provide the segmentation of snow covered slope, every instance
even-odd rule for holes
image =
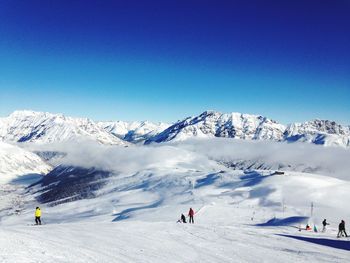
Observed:
[[[93,121],[86,118],[77,118],[67,117],[63,115],[40,112],[28,111],[15,111],[12,114],[5,118],[0,118],[0,140],[11,142],[24,142],[47,143],[58,142],[70,140],[87,139],[94,140],[104,144],[118,144],[122,145],[127,143],[110,134],[100,127]]]
[[[176,123],[157,135],[146,141],[146,145],[153,142],[164,142],[173,140],[178,141],[184,140],[193,137],[193,136],[206,138],[211,137],[223,137],[254,140],[274,140],[279,141],[283,139],[283,134],[285,130],[285,126],[269,119],[261,116],[237,113],[224,114],[213,111],[206,111],[195,117],[190,117]]]
[[[0,184],[13,180],[20,176],[31,174],[44,174],[48,173],[51,169],[51,167],[45,163],[42,159],[35,154],[32,153],[15,146],[2,142],[0,142]]]
[[[244,224],[240,218],[244,217],[249,220],[244,211],[225,207],[216,207],[216,209],[209,209],[202,216],[204,221],[194,225],[169,222],[151,222],[135,221],[114,223],[102,222],[97,219],[93,222],[86,223],[50,224],[39,226],[1,226],[0,231],[0,260],[4,263],[35,263],[41,262],[50,263],[84,263],[88,262],[95,263],[126,262],[173,263],[183,262],[224,263],[240,262],[245,263],[275,262],[279,263],[312,262],[348,262],[349,256],[349,251],[342,249],[337,249],[321,243],[346,247],[347,240],[337,240],[324,233],[299,233],[296,228],[286,227],[257,227],[251,224]],[[223,213],[227,214],[226,224],[222,224],[222,219],[217,224],[215,218],[220,218]]]
[[[315,120],[310,122],[298,123],[290,124],[287,128],[285,132],[285,139],[290,142],[300,141],[301,142],[310,142],[315,144],[319,144],[329,146],[350,146],[350,128],[345,126],[340,125],[335,122],[326,120]]]
[[[278,207],[283,198],[295,208],[300,208],[303,213],[308,212],[302,206],[308,207],[311,201],[323,203],[336,214],[340,214],[344,205],[341,201],[330,204],[331,199],[347,200],[342,197],[346,188],[350,186],[349,167],[349,151],[341,148],[321,148],[311,145],[295,145],[267,142],[244,141],[234,144],[231,139],[214,138],[208,141],[200,140],[172,145],[140,146],[124,148],[124,147],[96,145],[85,145],[81,147],[72,147],[62,159],[62,164],[46,176],[32,188],[38,201],[52,205],[66,203],[76,199],[82,214],[99,215],[109,215],[110,219],[118,221],[136,216],[152,209],[165,206],[180,206],[187,203],[209,203],[235,196],[238,190],[242,201],[250,200],[249,195],[262,204],[266,202]],[[285,176],[276,175],[273,171],[257,171],[253,169],[246,171],[232,169],[221,164],[222,161],[236,160],[237,156],[249,160],[258,156],[268,164],[272,161],[283,162],[289,159],[293,170],[303,169],[307,166],[320,175],[287,171]],[[80,218],[79,214],[70,214],[69,219]],[[293,198],[293,194],[300,190],[304,193]],[[339,186],[338,190],[330,196],[329,194]],[[201,189],[210,189],[202,193]],[[153,216],[152,212],[146,216]],[[261,194],[257,195],[260,188]]]
[[[148,121],[134,122],[114,121],[116,122],[98,122],[99,126],[106,130],[108,132],[112,134],[121,139],[125,140],[129,142],[136,143],[142,142],[156,135],[164,130],[171,125],[164,123],[153,123]]]
[[[36,184],[23,190],[22,195],[17,195],[22,204],[20,214],[3,212],[9,209],[0,206],[0,262],[199,262],[347,262],[350,248],[348,239],[336,237],[339,220],[348,218],[350,211],[346,201],[350,199],[350,177],[340,179],[333,176],[295,172],[277,174],[273,171],[246,171],[234,170],[222,165],[215,160],[222,154],[220,159],[230,158],[232,151],[240,152],[240,147],[228,147],[231,139],[213,138],[217,148],[204,144],[202,140],[189,146],[189,140],[184,144],[127,147],[85,144],[80,147],[70,147],[62,158],[62,164]],[[331,225],[324,234],[298,230],[307,223],[319,227],[323,218],[327,218]],[[186,214],[191,206],[196,212],[194,225],[176,223],[182,213]],[[39,227],[29,225],[33,220],[33,210],[39,204],[42,209],[44,225]],[[325,151],[327,157],[341,150],[338,159],[348,156],[346,149],[312,147],[318,151]],[[260,149],[257,155],[261,155],[261,145],[254,141],[246,141]],[[1,200],[8,197],[0,191]],[[310,203],[315,205],[311,216]],[[275,143],[288,148],[292,145]],[[227,143],[227,148],[221,147]]]
[[[56,181],[47,182],[44,186],[50,186],[38,192],[38,185],[33,188],[33,194],[40,198],[47,192],[58,190],[57,197],[64,201],[64,195],[58,195],[67,191],[64,186],[69,187],[69,183],[82,177],[91,179],[94,184],[102,183],[99,188],[93,188],[94,195],[83,199],[77,198],[70,202],[56,202],[51,200],[41,205],[44,225],[40,227],[34,227],[26,224],[32,221],[33,208],[38,204],[27,196],[26,206],[21,214],[2,217],[0,232],[0,258],[2,262],[39,262],[37,257],[32,257],[34,251],[40,253],[40,261],[51,262],[162,262],[238,262],[347,262],[350,248],[348,239],[336,239],[337,222],[348,215],[347,201],[350,197],[348,190],[350,186],[350,182],[319,175],[289,172],[281,176],[268,171],[262,172],[254,171],[246,173],[242,171],[233,171],[195,154],[187,155],[185,151],[166,147],[157,149],[138,150],[153,156],[142,165],[134,167],[130,163],[113,174],[99,177],[95,170],[71,168],[63,169],[52,175]],[[320,227],[320,222],[325,216],[331,224],[326,233],[316,233],[298,230],[298,226],[303,226],[307,223]],[[186,214],[190,206],[196,211],[194,225],[175,223],[182,213]],[[171,150],[173,154],[167,162],[155,160],[164,153]],[[309,218],[311,201],[314,203],[313,217]],[[131,154],[130,160],[136,156],[129,149],[125,149],[125,154]]]

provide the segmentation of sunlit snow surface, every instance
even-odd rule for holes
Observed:
[[[167,145],[156,147],[127,147],[91,145],[72,146],[60,161],[62,169],[51,171],[52,180],[46,178],[30,188],[25,188],[34,181],[24,178],[12,184],[1,184],[0,231],[0,262],[294,262],[348,262],[350,255],[349,240],[345,238],[336,239],[338,222],[342,219],[349,221],[350,208],[347,203],[350,198],[350,178],[335,167],[319,167],[317,173],[306,173],[295,170],[279,174],[271,170],[234,170],[217,159],[236,160],[238,150],[248,160],[247,146],[239,144],[224,146],[223,141],[212,142],[203,141],[176,145]],[[301,159],[317,167],[315,159],[296,158],[298,151],[289,148],[284,149],[271,147],[288,155],[292,165],[300,163]],[[177,223],[182,212],[186,215],[191,206],[196,212],[194,225]],[[325,233],[300,230],[307,223],[321,230],[321,222],[326,217],[330,225]],[[73,190],[64,192],[64,196],[56,195],[57,199],[39,199],[47,192],[69,187]],[[34,207],[41,205],[43,226],[33,226]],[[94,185],[89,196],[77,197],[80,187]],[[254,144],[261,160],[269,160],[273,155],[265,156],[260,144]],[[317,158],[329,158],[336,167],[337,163],[332,157],[333,151],[326,151]],[[339,160],[346,159],[349,153],[344,148],[342,152],[337,152]],[[98,172],[105,170],[110,173],[100,176]],[[328,166],[330,161],[320,160]],[[313,148],[305,150],[310,155]],[[75,187],[77,180],[80,186]],[[313,206],[311,217],[311,202]],[[349,168],[344,164],[343,169]]]
[[[0,185],[11,181],[15,179],[19,176],[31,174],[46,174],[52,168],[44,162],[40,157],[35,154],[20,148],[16,146],[5,143],[0,141]]]

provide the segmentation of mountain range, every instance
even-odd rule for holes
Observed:
[[[40,255],[46,263],[65,260],[69,262],[142,262],[149,258],[156,261],[181,262],[232,262],[236,261],[257,262],[263,258],[267,261],[275,262],[277,257],[282,262],[306,261],[311,262],[347,262],[349,248],[347,241],[336,237],[339,219],[349,216],[347,201],[349,197],[348,161],[350,153],[348,149],[314,146],[309,143],[349,147],[349,128],[327,120],[318,120],[286,126],[263,116],[235,113],[224,114],[213,111],[207,111],[195,117],[190,117],[172,124],[144,122],[96,122],[92,120],[68,117],[58,114],[28,111],[17,111],[0,120],[0,253],[5,262],[27,262],[33,253],[33,244],[40,242]],[[186,214],[190,206],[195,210],[195,224],[176,223],[181,214]],[[312,232],[300,227],[308,224],[318,228],[325,216],[330,224],[325,232]],[[42,211],[43,226],[32,226],[34,211],[38,205]],[[227,139],[203,140],[187,140],[194,137],[201,138],[223,137]],[[158,144],[159,147],[133,146],[135,144]],[[100,143],[84,143],[86,139]],[[312,241],[302,243],[307,238]],[[277,143],[264,143],[271,140]],[[115,144],[122,147],[109,147]],[[314,260],[310,255],[316,255]]]
[[[320,145],[350,147],[350,127],[338,124],[329,120],[314,120],[301,123],[293,123],[286,126],[278,122],[263,116],[237,113],[222,113],[214,111],[206,111],[197,116],[185,118],[170,125],[166,123],[153,123],[148,121],[132,122],[117,121],[101,122],[96,122],[87,118],[74,118],[58,114],[30,111],[15,111],[7,117],[0,118],[0,141],[21,143],[25,142],[36,143],[48,143],[82,139],[90,139],[103,144],[128,146],[132,143],[146,144],[185,140],[191,138],[204,138],[221,137],[248,140],[268,140],[284,142],[306,142]]]
[[[15,111],[12,114],[5,118],[0,118],[0,140],[11,142],[24,142],[47,143],[58,142],[81,139],[91,139],[104,144],[110,144],[125,145],[126,142],[106,131],[95,122],[86,118],[77,118],[67,117],[61,114],[53,114],[44,112],[24,111]]]
[[[190,117],[176,123],[157,135],[145,141],[146,145],[153,142],[179,141],[194,137],[201,137],[205,138],[216,137],[221,137],[251,140],[265,140],[295,142],[306,142],[328,146],[339,146],[348,147],[350,144],[350,127],[340,125],[333,121],[325,120],[315,120],[302,123],[294,123],[286,126],[275,121],[259,115],[255,115],[236,113],[223,114],[215,111],[206,111],[198,116]]]

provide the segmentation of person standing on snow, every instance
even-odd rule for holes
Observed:
[[[41,211],[39,207],[36,207],[35,214],[35,220],[37,226],[38,224],[41,225]]]
[[[327,222],[325,218],[322,223],[323,227],[322,232],[325,232],[326,230],[326,226],[330,224],[328,223]]]
[[[188,214],[189,218],[189,223],[192,223],[190,222],[194,223],[194,211],[191,207]]]
[[[339,231],[337,236],[338,238],[342,236],[343,236],[344,233],[346,237],[348,237],[346,232],[345,229],[345,221],[343,220],[341,220],[341,223],[339,225]]]

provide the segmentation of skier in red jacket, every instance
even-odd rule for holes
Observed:
[[[194,223],[194,217],[193,219],[194,215],[194,211],[191,207],[188,214],[189,218],[189,223],[192,223],[190,222]]]

